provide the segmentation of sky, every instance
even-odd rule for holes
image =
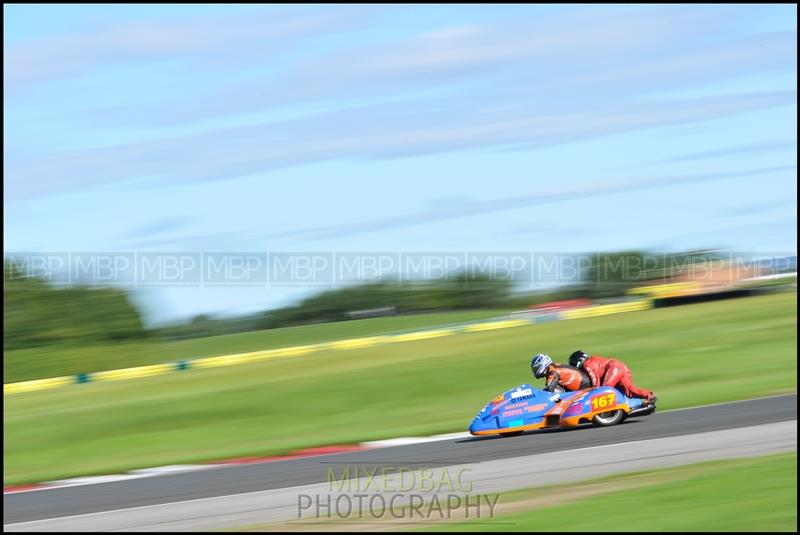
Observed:
[[[622,6],[534,5],[341,6],[173,5],[5,5],[4,10],[4,253],[136,253],[298,253],[564,253],[632,249],[671,251],[713,247],[773,254],[796,254],[797,14],[795,5]],[[150,321],[167,321],[200,313],[233,314],[283,306],[319,290],[316,285],[299,283],[282,285],[208,286],[165,284],[136,289]]]

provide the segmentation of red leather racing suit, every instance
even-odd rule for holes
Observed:
[[[636,397],[648,399],[654,394],[650,391],[644,390],[639,388],[634,385],[630,369],[622,361],[592,355],[584,361],[582,367],[588,376],[593,386],[609,386],[614,387],[621,391],[628,397]]]

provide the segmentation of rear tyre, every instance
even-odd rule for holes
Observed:
[[[500,435],[502,437],[512,437],[521,435],[524,431],[514,431],[512,432],[501,432]]]
[[[596,426],[610,426],[615,425],[621,422],[625,418],[625,413],[622,409],[618,409],[618,410],[601,413],[594,416],[592,423]]]

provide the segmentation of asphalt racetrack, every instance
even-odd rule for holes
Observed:
[[[704,460],[796,450],[796,394],[664,412],[630,420],[610,428],[583,427],[571,430],[534,431],[512,438],[468,437],[259,464],[233,465],[145,478],[16,493],[4,494],[4,526],[6,530],[124,529],[210,529],[290,518],[296,511],[296,498],[287,491],[299,488],[322,490],[331,468],[352,467],[424,467],[473,466],[484,490],[517,488],[592,477],[616,471],[641,469]],[[274,511],[264,505],[274,500]],[[258,505],[244,503],[258,499]],[[210,513],[206,522],[201,513]]]

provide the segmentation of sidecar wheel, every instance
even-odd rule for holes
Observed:
[[[510,432],[500,433],[500,436],[505,437],[512,437],[521,435],[524,432],[522,431],[512,431],[514,432]]]
[[[620,409],[617,410],[606,412],[595,415],[592,422],[595,426],[610,426],[615,425],[619,423],[624,419],[625,415],[624,411]]]

